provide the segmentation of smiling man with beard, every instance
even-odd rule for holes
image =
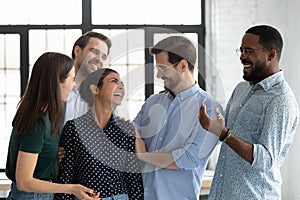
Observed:
[[[77,39],[73,46],[72,53],[72,58],[74,59],[75,73],[75,85],[73,89],[70,93],[67,100],[66,105],[65,112],[64,125],[67,121],[81,116],[88,111],[88,107],[87,103],[81,98],[78,91],[81,83],[90,73],[102,68],[109,54],[110,49],[112,45],[111,40],[106,36],[102,34],[97,32],[90,31],[87,32]]]
[[[269,199],[276,200],[281,198],[281,181],[280,169],[291,146],[298,122],[299,116],[298,106],[293,92],[286,81],[284,80],[283,73],[279,66],[279,62],[283,45],[283,41],[281,35],[275,28],[265,25],[260,25],[249,28],[245,33],[242,39],[241,47],[237,50],[243,67],[243,77],[246,81],[240,82],[234,90],[226,108],[226,114],[224,119],[216,109],[217,120],[211,119],[206,113],[206,107],[202,105],[199,112],[199,119],[202,126],[216,135],[223,141],[213,181],[209,199],[227,200],[230,199],[236,200],[253,199]]]
[[[196,49],[193,43],[188,39],[182,36],[171,36],[160,41],[150,49],[150,53],[155,57],[157,72],[157,77],[162,79],[167,92],[151,95],[145,102],[133,122],[140,134],[141,138],[137,137],[136,146],[137,157],[143,162],[142,177],[143,177],[145,200],[182,200],[186,199],[193,200],[199,199],[199,193],[202,181],[202,177],[206,167],[208,159],[218,141],[217,137],[202,128],[198,120],[198,113],[194,111],[199,109],[202,103],[206,104],[210,116],[214,117],[213,108],[218,107],[222,109],[220,104],[216,102],[214,98],[205,91],[201,89],[194,79],[194,68],[197,56]]]

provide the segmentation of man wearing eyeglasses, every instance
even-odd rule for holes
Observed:
[[[157,70],[157,77],[164,81],[164,85],[168,92],[153,95],[148,98],[137,115],[133,122],[139,133],[141,138],[137,137],[136,144],[136,149],[137,157],[144,162],[142,177],[143,177],[145,200],[151,200],[198,199],[203,174],[205,170],[209,156],[218,142],[218,138],[202,128],[198,120],[198,115],[197,111],[202,103],[206,104],[210,116],[214,118],[213,108],[218,107],[222,111],[221,106],[206,92],[201,89],[194,79],[193,73],[196,60],[196,49],[192,42],[186,38],[181,36],[171,36],[161,41],[151,48],[150,53],[155,56]]]
[[[279,66],[279,62],[281,54],[283,43],[281,35],[275,28],[265,25],[260,25],[249,28],[245,33],[242,39],[241,47],[237,50],[243,67],[243,77],[245,80],[237,85],[227,105],[225,119],[222,117],[216,120],[211,119],[205,112],[205,105],[201,106],[199,117],[200,122],[205,129],[211,131],[223,141],[210,193],[209,199],[227,200],[230,199],[238,200],[251,199],[281,199],[281,181],[280,169],[291,146],[298,122],[299,118],[299,109],[293,92],[286,81],[284,80],[283,73]],[[217,127],[222,127],[219,131]]]

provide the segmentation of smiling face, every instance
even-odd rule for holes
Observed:
[[[182,78],[176,67],[179,63],[176,63],[172,65],[168,60],[168,53],[164,51],[162,51],[162,52],[155,55],[156,65],[157,69],[157,78],[162,78],[160,79],[164,80],[164,86],[169,89],[175,93],[179,90],[179,88]]]
[[[270,74],[269,71],[271,70],[268,64],[268,60],[270,55],[270,50],[266,49],[264,49],[262,45],[259,42],[259,36],[250,33],[246,33],[243,38],[242,41],[241,48],[244,52],[240,57],[241,62],[244,66],[243,71],[244,74],[243,77],[246,81],[250,81],[254,83],[254,84],[258,82],[259,82],[265,78]]]
[[[101,103],[105,103],[106,105],[110,105],[112,109],[113,108],[121,104],[125,94],[123,82],[121,80],[119,74],[115,73],[109,73],[103,80],[103,84],[101,88],[97,88],[97,91],[95,95],[95,101],[101,101]]]
[[[76,46],[74,51],[75,55],[75,59],[74,63],[76,68],[76,77],[78,72],[82,75],[81,76],[85,77],[90,73],[98,69],[103,67],[105,61],[106,61],[108,53],[108,48],[107,44],[103,41],[97,38],[90,38],[87,44],[84,48],[80,48],[79,46]]]

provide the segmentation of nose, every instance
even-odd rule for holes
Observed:
[[[157,78],[162,78],[162,72],[159,70],[157,70]]]
[[[118,85],[119,90],[120,89],[124,89],[124,83],[122,82],[121,81]]]
[[[103,62],[104,64],[107,59],[107,55],[104,53],[100,52],[99,56],[98,54],[99,58],[99,59],[103,66]]]
[[[244,53],[241,53],[239,59],[242,60],[247,57]]]

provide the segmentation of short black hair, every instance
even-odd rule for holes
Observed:
[[[278,30],[273,27],[266,25],[256,25],[258,26],[254,26],[248,29],[245,33],[249,33],[254,34],[259,36],[259,43],[266,49],[275,49],[277,52],[278,60],[280,60],[280,58],[283,46],[283,40],[281,35]]]

